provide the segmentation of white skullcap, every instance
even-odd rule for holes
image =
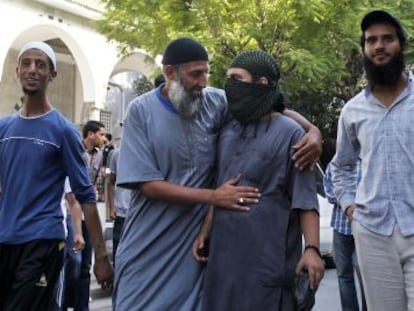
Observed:
[[[40,50],[46,54],[51,61],[53,65],[55,72],[56,70],[56,56],[52,48],[47,44],[43,42],[39,41],[35,41],[27,43],[21,48],[21,49],[17,57],[17,61],[19,62],[19,60],[22,54],[28,50],[32,49],[36,49]]]

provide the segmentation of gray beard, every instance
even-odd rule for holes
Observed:
[[[202,97],[194,98],[187,92],[181,82],[172,81],[170,86],[168,95],[170,100],[174,107],[179,113],[179,115],[185,119],[190,119],[194,117],[200,110],[202,101]]]

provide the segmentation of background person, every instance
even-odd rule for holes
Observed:
[[[128,212],[128,208],[130,203],[131,191],[127,189],[116,186],[116,180],[118,163],[119,155],[119,148],[115,149],[111,158],[109,179],[107,191],[108,193],[108,200],[110,213],[111,217],[114,221],[113,232],[113,264],[115,267],[115,262],[116,252],[124,225],[124,222]]]
[[[108,207],[108,195],[107,190],[109,181],[110,169],[109,169],[112,156],[115,147],[112,143],[112,134],[108,133],[105,133],[105,138],[104,143],[102,149],[102,162],[100,171],[97,182],[98,196],[101,196],[103,201],[105,202],[107,207]],[[110,218],[110,212],[108,208],[107,208],[106,212],[107,220]]]
[[[96,198],[97,198],[97,185],[99,173],[102,165],[102,153],[100,149],[103,145],[106,138],[105,135],[106,133],[104,124],[98,121],[90,120],[83,126],[82,130],[84,150],[84,156],[86,160],[90,181],[94,186]],[[76,295],[77,299],[75,309],[75,311],[89,311],[90,289],[90,271],[92,260],[92,249],[89,231],[84,221],[83,220],[82,225],[83,236],[85,241],[85,246],[81,253],[81,266],[79,279],[76,287],[77,293]]]
[[[85,242],[83,238],[82,227],[82,209],[71,190],[69,180],[68,178],[65,179],[64,192],[61,204],[65,217],[64,221],[66,228],[66,240],[64,264],[60,276],[59,283],[57,287],[56,304],[52,306],[51,310],[67,310],[68,307],[75,307],[76,293],[74,286],[76,286],[76,282],[79,278],[81,261],[81,252],[85,246]]]
[[[113,146],[112,141],[112,134],[108,133],[105,133],[105,138],[102,150],[102,166],[106,168],[107,167],[109,167],[110,162],[111,158],[111,154],[115,147]]]
[[[165,83],[165,79],[163,74],[161,74],[157,76],[154,80],[154,84],[155,88],[158,88],[161,84]]]
[[[360,311],[355,281],[354,272],[356,273],[359,283],[361,302],[361,311],[367,310],[361,275],[358,265],[354,238],[352,232],[351,222],[346,216],[336,200],[334,187],[332,183],[331,164],[328,163],[323,180],[325,193],[329,203],[333,204],[333,208],[331,220],[331,226],[333,229],[333,253],[336,267],[341,303],[342,311]],[[360,181],[360,161],[358,161],[357,170],[357,180]]]

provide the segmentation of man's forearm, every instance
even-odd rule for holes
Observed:
[[[194,204],[201,203],[205,204],[214,205],[214,190],[206,189],[192,188],[178,185],[174,184],[164,181],[152,181],[150,182],[142,183],[139,188],[139,189],[144,196],[151,199],[188,204]]]
[[[352,126],[348,125],[342,113],[341,114],[338,123],[338,129],[336,149],[336,153],[331,163],[331,168],[332,182],[334,186],[335,197],[342,210],[345,212],[347,207],[355,203],[355,197],[358,179],[357,176],[357,164],[360,152],[359,144],[357,140],[357,136]]]
[[[355,203],[355,195],[357,184],[356,164],[353,163],[349,165],[343,165],[339,167],[336,165],[335,158],[331,165],[332,173],[332,180],[334,184],[334,190],[337,201],[341,208],[344,213],[346,208]]]
[[[217,206],[244,211],[248,211],[250,209],[249,204],[256,204],[259,200],[260,196],[259,189],[249,186],[237,186],[242,176],[238,175],[224,183],[219,187],[213,190],[187,187],[164,181],[153,181],[141,183],[138,187],[141,194],[147,198],[152,199],[182,204],[187,204],[191,205],[196,204],[203,204],[213,206]]]
[[[322,152],[322,136],[320,130],[301,115],[294,111],[285,109],[283,113],[288,117],[297,122],[307,133],[294,145],[292,147],[294,151],[292,158],[295,162],[295,166],[301,169],[308,167],[313,168],[316,164]]]
[[[314,210],[301,210],[299,213],[301,229],[304,237],[305,243],[305,245],[310,245],[315,246],[319,248],[320,241],[319,240],[319,217],[318,213]]]
[[[92,245],[95,253],[95,259],[100,259],[107,256],[106,251],[105,244],[103,236],[102,227],[100,222],[99,215],[97,209],[97,205],[94,203],[85,203],[81,205],[84,213],[85,218],[85,222],[90,234],[91,240]]]

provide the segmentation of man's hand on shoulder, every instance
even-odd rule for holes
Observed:
[[[316,126],[312,126],[309,130],[303,137],[300,141],[293,146],[294,152],[292,159],[294,160],[295,164],[299,169],[303,169],[308,167],[313,169],[320,157],[322,152],[322,136],[320,131]]]

